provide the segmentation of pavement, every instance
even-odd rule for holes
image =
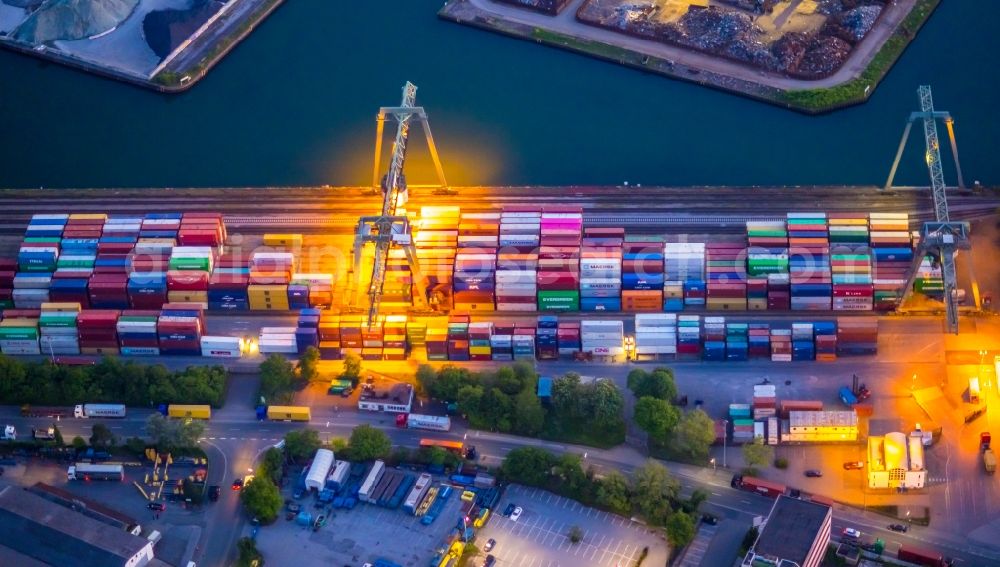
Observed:
[[[753,83],[784,90],[797,90],[827,88],[842,84],[859,77],[870,61],[913,7],[915,0],[900,0],[886,6],[877,24],[853,51],[843,65],[830,76],[815,80],[802,80],[764,71],[711,55],[654,41],[639,38],[582,23],[576,19],[576,13],[585,0],[573,0],[555,17],[505,4],[496,3],[488,0],[466,0],[487,17],[493,17],[566,35],[586,41],[593,41],[668,60],[685,67],[707,71]]]

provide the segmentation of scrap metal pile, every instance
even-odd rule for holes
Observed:
[[[799,78],[816,79],[829,76],[842,66],[855,46],[873,29],[884,8],[885,0],[816,0],[815,17],[826,19],[812,31],[787,31],[775,39],[775,33],[768,34],[756,21],[765,15],[773,19],[775,3],[769,0],[723,0],[733,7],[686,5],[686,12],[674,19],[662,17],[663,8],[669,0],[586,0],[575,16],[583,23],[623,32],[630,35],[720,56],[765,70]]]
[[[571,0],[492,0],[499,3],[508,4],[529,9],[550,15],[557,15]]]

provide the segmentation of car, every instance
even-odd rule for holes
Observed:
[[[815,469],[810,469],[805,471],[805,473],[804,473],[806,477],[816,478],[821,477],[823,476],[822,471]]]
[[[148,502],[147,505],[147,509],[154,511],[161,511],[161,512],[166,510],[166,505],[162,503],[156,502]]]
[[[486,559],[483,564],[483,567],[492,567],[494,566],[496,562],[496,558],[491,554],[487,555]]]
[[[864,465],[864,461],[851,461],[843,463],[843,468],[846,470],[859,470],[863,469]]]
[[[210,501],[218,501],[220,494],[220,487],[217,485],[211,485],[209,488],[209,497]]]
[[[888,529],[895,532],[906,533],[908,530],[908,526],[904,524],[889,524]]]
[[[287,510],[294,513],[297,513],[301,511],[301,505],[295,502],[289,502],[286,506]]]
[[[845,528],[842,533],[845,537],[854,539],[858,539],[862,535],[860,531],[854,528]]]
[[[524,510],[520,507],[516,507],[513,511],[510,516],[511,521],[515,521],[516,522],[520,517]]]
[[[496,544],[496,540],[492,538],[489,538],[483,547],[483,551],[486,552],[492,551]]]
[[[294,490],[293,494],[293,498],[297,500],[303,498],[305,494],[304,490],[299,488],[298,488]]]
[[[701,521],[706,524],[714,526],[718,524],[718,518],[708,513],[702,515]]]
[[[502,516],[509,517],[516,507],[515,504],[511,503],[504,509]]]
[[[233,491],[238,491],[242,489],[244,485],[244,479],[242,478],[238,478],[233,481],[231,487]]]
[[[317,531],[321,528],[326,525],[327,520],[326,515],[321,514],[315,519],[313,526],[313,531]]]

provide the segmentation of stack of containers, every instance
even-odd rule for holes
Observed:
[[[578,208],[556,209],[546,208],[541,215],[540,224],[541,233],[537,273],[538,303],[538,311],[580,311],[580,255],[582,235],[582,214]]]
[[[170,270],[166,275],[168,294],[168,303],[184,302],[197,303],[208,309],[208,287],[210,276],[209,271],[183,270]]]
[[[390,315],[385,317],[383,325],[383,360],[400,361],[405,360],[407,352],[407,319],[405,315]]]
[[[174,354],[179,355],[200,356],[201,352],[200,340],[205,328],[204,321],[204,307],[199,303],[183,303],[169,304],[164,305],[157,323],[157,330],[159,342],[160,353],[164,355]],[[264,353],[263,344],[260,351]]]
[[[96,252],[96,245],[103,234],[103,227],[107,219],[107,215],[102,213],[74,213],[69,215],[62,235],[63,239],[93,241],[95,245],[94,251]]]
[[[426,322],[407,321],[405,325],[405,337],[406,347],[411,351],[416,351],[421,350],[426,352],[426,344],[427,326]]]
[[[701,351],[701,317],[698,315],[680,315],[678,318],[678,325],[677,332],[678,338],[677,353],[681,355],[698,355]]]
[[[622,244],[624,240],[624,228],[587,228],[581,241],[580,260],[580,310],[585,311],[621,311]]]
[[[942,298],[944,293],[944,285],[941,265],[933,260],[932,256],[925,256],[922,260],[917,272],[914,282],[914,291],[933,297]]]
[[[704,317],[703,348],[703,359],[709,361],[724,361],[726,357],[726,329],[724,317]],[[711,293],[711,282],[708,289]],[[711,294],[709,298],[711,301]]]
[[[513,326],[504,328],[496,327],[496,333],[490,337],[490,344],[492,360],[497,361],[513,361]]]
[[[219,336],[202,336],[200,342],[202,357],[225,358],[238,358],[242,357],[241,339],[237,337]]]
[[[894,309],[906,283],[913,259],[913,252],[908,213],[871,213],[869,217],[873,264],[873,302],[875,310],[885,311]]]
[[[129,276],[125,273],[95,273],[89,277],[88,289],[89,293],[89,303],[92,308],[103,309],[113,309],[118,310],[130,308],[128,289]]]
[[[454,259],[453,296],[454,309],[473,312],[491,312],[495,310],[496,265],[497,257],[496,247],[463,247],[460,240],[458,249]],[[495,234],[492,238],[496,240]]]
[[[734,323],[730,322],[726,324],[726,360],[731,361],[746,361],[749,356],[748,324],[744,323]]]
[[[581,347],[582,351],[593,355],[615,357],[624,354],[624,326],[622,320],[581,320]]]
[[[39,342],[39,323],[37,314],[31,317],[12,316],[5,313],[5,319],[0,322],[0,352],[7,355],[37,355],[41,354]]]
[[[752,418],[752,410],[750,404],[730,404],[729,409],[730,422],[732,423],[732,440],[734,444],[740,444],[752,442],[754,434],[754,422]]]
[[[260,329],[259,342],[259,352],[266,355],[273,354],[296,354],[298,351],[296,343],[296,327],[264,327]]]
[[[792,362],[792,329],[778,328],[771,327],[770,332],[771,360],[775,362]]]
[[[119,339],[117,331],[117,321],[121,312],[117,310],[91,309],[81,311],[77,318],[77,326],[79,334],[79,343],[81,354],[94,355],[119,354]]]
[[[749,323],[748,328],[749,356],[754,357],[769,357],[771,354],[770,337],[770,325],[767,323]]]
[[[125,311],[118,317],[116,328],[122,356],[156,356],[160,355],[158,328],[158,311]]]
[[[107,308],[123,309],[128,307],[127,290],[127,275],[129,271],[129,255],[133,253],[140,234],[143,221],[142,217],[110,217],[105,222],[98,245],[98,251],[94,266],[94,274],[112,274],[125,276],[124,282],[124,305],[120,302],[103,305]]]
[[[412,305],[412,297],[414,284],[408,261],[403,248],[393,247],[389,251],[386,261],[386,268],[381,300],[381,309],[386,310],[402,311]],[[290,309],[298,309],[297,305],[308,304],[308,288],[299,284],[289,286]]]
[[[749,247],[747,253],[748,295],[748,310],[764,310],[768,308],[768,280],[771,276],[787,274],[789,266],[788,253],[788,234],[784,223],[780,221],[747,221],[747,239]],[[780,294],[781,278],[775,278],[776,285]]]
[[[367,324],[362,327],[361,331],[362,345],[361,358],[364,360],[377,361],[382,359],[384,346],[384,320],[380,319],[373,324]]]
[[[76,323],[81,307],[79,303],[47,303],[42,305],[38,322],[39,326],[39,345],[42,353],[52,355],[80,355],[78,333]]]
[[[308,307],[321,308],[329,308],[333,303],[333,286],[334,282],[332,274],[306,273],[296,273],[291,276],[290,286],[305,286],[308,296]]]
[[[12,281],[13,286],[12,297],[14,307],[18,309],[39,309],[42,304],[50,301],[49,288],[53,277],[50,273],[36,272],[17,272]]]
[[[665,355],[677,355],[677,315],[672,313],[659,313],[657,314],[635,314],[635,352],[636,358],[659,358]]]
[[[505,207],[499,218],[499,228],[496,281],[496,303],[498,311],[512,311],[531,312],[536,311],[537,289],[538,250],[540,242],[541,212],[538,208],[524,207]]]
[[[873,354],[877,353],[878,341],[878,322],[877,318],[843,317],[837,320],[837,353],[843,355],[852,355]]]
[[[177,234],[177,241],[181,246],[204,247],[218,248],[224,243],[227,236],[221,213],[203,212],[185,212],[182,217]]]
[[[556,360],[559,356],[558,333],[558,317],[547,315],[537,317],[537,329],[535,337],[536,357],[540,360]]]
[[[622,312],[659,312],[663,311],[664,265],[664,243],[649,237],[637,237],[634,241],[627,236],[622,245]]]
[[[752,415],[755,420],[765,419],[777,415],[777,406],[776,389],[775,385],[768,383],[755,385],[752,400]]]
[[[171,249],[168,265],[168,269],[172,271],[196,271],[211,272],[214,268],[214,252],[211,247],[203,246],[176,246]]]
[[[731,310],[742,311],[747,310],[746,279],[745,262],[744,258],[745,248],[742,244],[719,242],[706,244],[705,252],[707,276],[706,305],[709,310]]]
[[[7,309],[11,309],[14,307],[13,300],[13,286],[17,263],[15,260],[7,258],[0,258],[0,312]]]
[[[302,354],[310,347],[318,348],[320,343],[319,336],[319,332],[320,310],[306,307],[301,310],[298,317],[295,334],[297,350],[298,354]]]
[[[242,312],[250,309],[248,291],[249,273],[230,273],[222,270],[229,270],[233,268],[216,268],[208,282],[207,298],[209,310],[224,312]]]
[[[791,309],[791,302],[790,279],[789,274],[769,274],[767,278],[767,309],[772,310],[787,311]]]
[[[447,337],[447,350],[448,360],[459,361],[466,361],[470,360],[469,347],[469,331],[470,317],[467,315],[452,315],[448,318]]]
[[[339,332],[340,334],[340,343],[342,355],[350,353],[360,356],[363,354],[363,330],[367,325],[367,321],[366,317],[359,315],[341,315]]]
[[[320,343],[319,348],[321,358],[325,360],[338,360],[342,358],[341,342],[340,315],[329,311],[322,311],[320,317],[319,327],[318,330]]]
[[[292,273],[295,269],[295,257],[289,252],[255,252],[251,258],[248,285],[248,301],[250,310],[273,311],[286,311],[290,310],[288,286]]]
[[[459,207],[422,207],[420,214],[420,227],[414,237],[414,244],[423,275],[427,278],[428,290],[432,297],[440,298],[441,306],[446,311],[452,303],[450,298],[454,268],[454,261],[458,239],[458,230],[460,211]]]
[[[469,324],[468,332],[469,336],[469,356],[472,361],[487,361],[492,360],[491,341],[493,334],[493,322],[476,322]]]
[[[835,361],[837,356],[837,326],[835,322],[831,321],[813,322],[813,330],[815,338],[815,360],[827,362]]]
[[[512,338],[513,358],[516,360],[534,360],[536,350],[535,343],[536,329],[529,323],[517,323],[514,329]]]
[[[705,243],[666,243],[664,247],[665,294],[664,301],[664,309],[668,311],[678,311],[687,306],[701,307],[705,305]],[[680,284],[682,293],[681,302],[676,296],[676,288]]]
[[[791,332],[792,348],[792,360],[797,361],[806,361],[815,359],[815,347],[813,325],[812,323],[793,323]]]
[[[173,241],[176,245],[176,240],[180,229],[181,221],[183,217],[183,213],[147,213],[142,219],[139,237],[141,240],[150,239],[163,239]]]
[[[448,344],[448,327],[429,326],[426,331],[425,342],[427,359],[430,361],[444,361],[449,359]]]
[[[581,351],[581,326],[579,321],[563,321],[559,323],[557,331],[558,347],[558,351],[560,355],[573,355]]]
[[[873,285],[869,244],[868,220],[863,215],[853,214],[830,214],[829,219],[829,239],[831,251],[832,289],[833,296],[832,307],[834,311],[871,311],[873,307]]]
[[[129,306],[134,309],[150,310],[159,310],[168,300],[168,272],[139,272],[135,271],[129,274],[127,284],[127,291]],[[199,272],[178,272],[184,274]]]
[[[830,310],[832,294],[828,233],[826,217],[824,213],[787,213],[790,250],[789,268],[790,274],[791,309],[809,311]]]

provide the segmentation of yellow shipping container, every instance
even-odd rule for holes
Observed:
[[[107,220],[107,213],[75,213],[69,215],[69,219],[76,220],[93,220],[97,219],[102,220]]]
[[[178,302],[187,303],[204,303],[207,309],[208,296],[206,291],[176,291],[168,291],[168,301],[172,303]]]
[[[211,416],[211,407],[208,405],[182,405],[172,404],[168,406],[168,417],[177,418],[203,419],[208,420]]]
[[[496,310],[493,304],[488,302],[472,303],[456,303],[454,305],[454,310],[457,311],[480,312],[492,312]]]
[[[267,246],[296,247],[301,247],[303,243],[303,236],[300,234],[263,234],[263,244]]]
[[[469,346],[469,354],[480,355],[491,355],[491,347],[487,346]]]
[[[82,309],[80,303],[70,303],[46,302],[41,304],[40,308],[42,311],[55,312],[65,312],[69,313],[74,312],[80,312]]]
[[[268,406],[267,411],[267,416],[269,420],[278,421],[309,421],[311,418],[310,407],[288,406]]]
[[[285,297],[287,301],[287,285],[274,285],[252,284],[248,286],[248,295],[252,300],[255,296],[260,298],[268,297],[272,298],[277,297]]]

